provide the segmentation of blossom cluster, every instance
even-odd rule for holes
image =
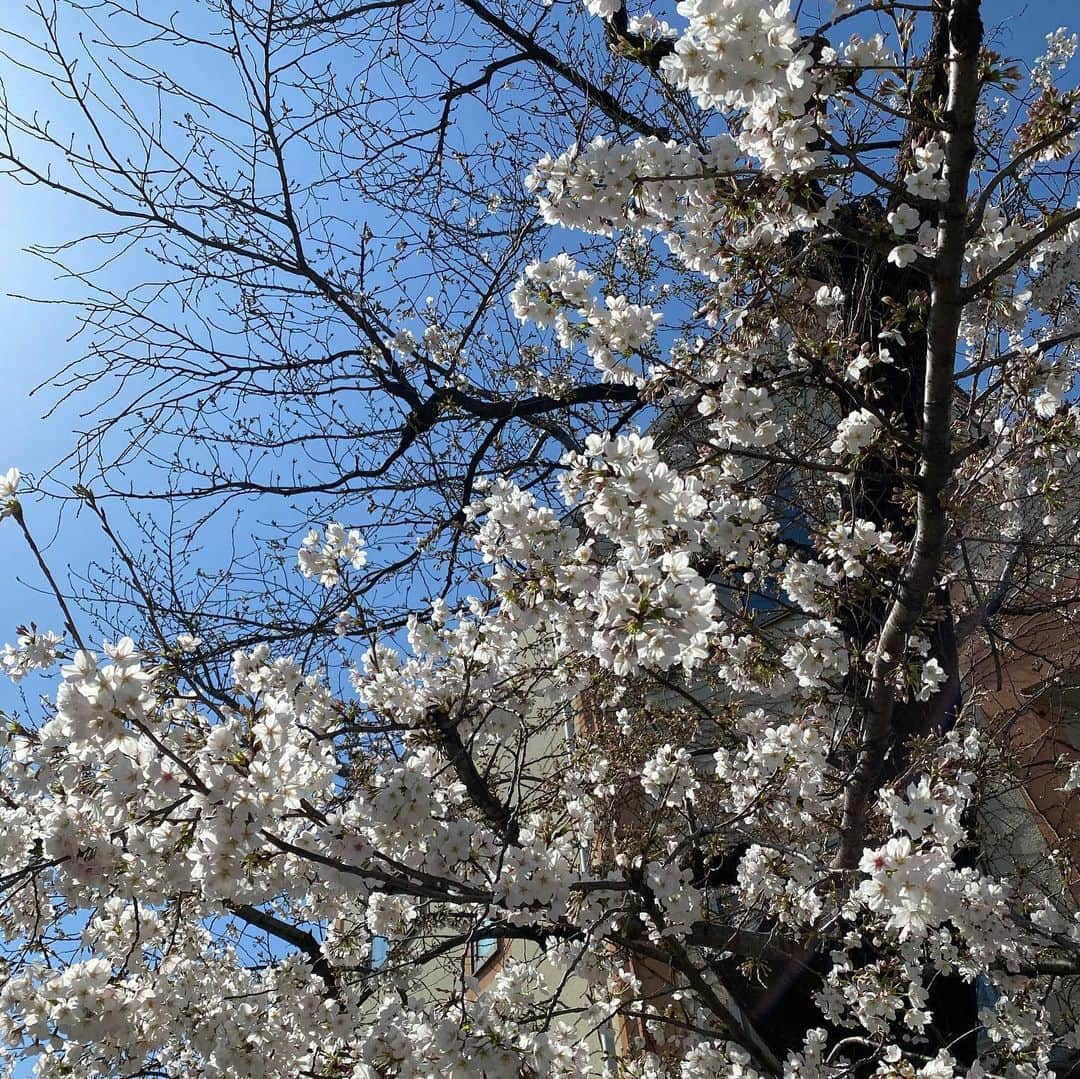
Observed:
[[[631,303],[622,296],[606,296],[602,305],[590,297],[589,290],[596,281],[590,273],[577,270],[575,263],[565,254],[547,262],[530,264],[511,294],[513,309],[518,319],[532,322],[539,326],[554,325],[559,343],[568,350],[579,337],[584,341],[586,349],[605,380],[631,385],[641,383],[641,377],[626,363],[626,359],[641,349],[652,337],[661,322],[661,316],[648,306]],[[571,322],[568,312],[578,316],[580,322]]]
[[[49,668],[57,661],[60,646],[63,640],[62,636],[52,631],[39,632],[36,627],[19,627],[16,644],[5,643],[0,651],[0,665],[5,673],[13,682],[18,683],[33,671]]]
[[[339,523],[333,522],[327,525],[324,536],[316,529],[311,529],[305,537],[298,553],[298,566],[305,577],[318,577],[320,584],[327,588],[333,587],[339,582],[343,563],[357,570],[366,564],[367,556],[360,532],[356,529],[347,530]]]

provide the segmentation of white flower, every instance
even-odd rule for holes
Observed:
[[[1053,417],[1060,406],[1060,399],[1054,394],[1044,389],[1035,399],[1035,411],[1037,416],[1044,419],[1049,419]]]
[[[798,631],[798,640],[787,648],[782,658],[784,665],[794,673],[799,685],[805,688],[825,687],[827,678],[835,675],[842,676],[847,673],[849,663],[846,647],[841,633],[834,623],[821,619],[808,621]]]
[[[886,555],[894,555],[898,550],[890,531],[880,531],[873,522],[863,519],[840,521],[830,527],[827,534],[828,543],[823,547],[823,554],[840,565],[833,567],[833,572],[837,579],[841,576],[854,578],[863,576],[867,554],[876,551]]]
[[[407,329],[402,329],[396,333],[389,343],[389,348],[393,351],[404,356],[411,356],[416,352],[417,346],[417,342],[413,333]]]
[[[664,744],[643,764],[641,781],[646,793],[668,807],[681,807],[686,800],[693,801],[700,784],[694,773],[693,760],[684,748],[676,748],[669,744]]]
[[[835,455],[856,454],[873,443],[882,425],[880,420],[865,408],[861,408],[850,413],[839,422],[836,431],[836,436],[830,448]]]
[[[604,19],[609,21],[621,8],[624,0],[582,0],[586,9],[590,14]]]
[[[947,181],[937,175],[938,168],[936,164],[930,163],[917,171],[905,177],[905,186],[909,194],[917,198],[929,201],[944,201],[948,196],[948,186]]]
[[[19,469],[11,467],[0,479],[0,521],[11,514],[17,507],[15,496],[21,476]]]
[[[18,468],[13,467],[8,469],[6,473],[0,477],[0,498],[6,499],[14,497],[22,474]]]
[[[948,675],[936,658],[931,658],[923,666],[921,674],[921,683],[915,694],[917,700],[926,701],[940,690],[941,686],[948,680]]]
[[[890,251],[888,257],[888,261],[899,268],[903,268],[909,265],[917,259],[918,255],[918,251],[915,245],[907,243],[893,247]]]
[[[21,628],[18,634],[16,645],[4,644],[0,652],[0,663],[6,675],[16,684],[34,670],[47,668],[55,663],[62,637],[52,631],[38,632],[34,626],[29,629]]]
[[[889,212],[887,218],[895,233],[903,235],[917,228],[922,220],[918,211],[906,203],[902,203],[897,209]]]
[[[819,594],[827,591],[830,580],[828,570],[820,562],[792,559],[786,564],[781,584],[790,599],[806,612],[817,614],[823,613]]]
[[[317,529],[310,530],[305,537],[298,552],[298,566],[302,574],[308,578],[316,576],[324,587],[331,588],[339,582],[341,565],[346,564],[358,569],[365,565],[367,558],[361,535],[357,529],[345,530],[340,523],[331,523],[326,527],[325,541]]]

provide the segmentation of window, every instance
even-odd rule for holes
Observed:
[[[370,965],[372,970],[378,970],[385,965],[388,955],[388,941],[386,937],[378,935],[374,935],[371,941],[371,948]]]
[[[475,936],[470,940],[469,951],[470,967],[473,974],[482,967],[497,953],[499,946],[499,941],[496,937]]]

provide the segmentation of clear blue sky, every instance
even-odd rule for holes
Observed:
[[[30,389],[77,356],[78,345],[67,341],[75,327],[74,312],[63,307],[34,305],[9,297],[10,292],[54,297],[65,294],[67,286],[55,279],[55,270],[23,250],[32,244],[62,241],[91,226],[83,209],[41,189],[20,189],[5,182],[0,185],[0,217],[4,225],[4,251],[0,263],[0,369],[0,472],[12,465],[39,476],[70,448],[79,420],[73,408],[63,406],[50,419],[42,415],[55,402],[55,392],[47,389],[30,399]],[[0,588],[0,641],[13,639],[16,622],[34,618],[44,627],[61,627],[54,601],[40,593],[41,579],[11,521],[0,524],[0,560],[6,568]],[[1023,4],[1000,0],[986,0],[983,14],[988,28],[1003,27],[1000,46],[1009,56],[1030,58],[1040,51],[1045,34],[1070,18],[1070,4],[1036,0]],[[26,512],[59,576],[66,576],[67,566],[83,567],[90,552],[104,550],[92,524],[69,513],[57,524],[57,507],[27,502]],[[9,0],[0,23],[29,31],[36,23],[13,0]],[[3,67],[3,77],[8,94],[25,108],[29,82]],[[0,686],[0,705],[7,703],[7,692]]]

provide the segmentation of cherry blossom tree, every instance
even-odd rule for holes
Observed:
[[[98,209],[135,216],[131,227],[225,255],[191,270],[233,279],[263,320],[284,279],[300,280],[352,327],[357,384],[408,411],[357,430],[364,454],[388,443],[386,458],[291,485],[205,472],[228,488],[341,495],[292,551],[294,581],[327,600],[318,617],[237,647],[220,681],[193,607],[180,622],[137,562],[121,553],[146,624],[145,640],[90,641],[39,550],[17,469],[0,480],[5,526],[21,530],[62,606],[64,633],[23,627],[0,661],[13,679],[60,665],[53,701],[41,715],[11,717],[0,753],[4,1039],[42,1075],[368,1076],[911,1077],[1046,1077],[1079,1046],[1073,1004],[1080,968],[1075,834],[1038,837],[1043,865],[1022,866],[1003,841],[1025,826],[1015,734],[1036,698],[1066,691],[1077,664],[1078,409],[1072,403],[1080,217],[1072,34],[1059,30],[1025,71],[993,50],[976,1],[842,3],[827,12],[768,0],[684,0],[667,17],[604,0],[544,13],[530,32],[510,13],[460,2],[488,49],[476,79],[452,78],[429,136],[441,169],[453,106],[518,64],[588,99],[612,131],[538,149],[524,185],[538,215],[461,322],[432,305],[383,306],[318,262],[288,179],[273,48],[250,70],[265,137],[248,188],[229,189],[222,173],[158,172],[155,128],[141,190],[123,192],[134,167],[103,150],[58,147],[81,178],[64,189],[88,200],[87,178],[114,182]],[[417,14],[408,4],[225,6],[236,43],[219,48],[248,71],[247,34],[262,10],[265,42],[302,40],[300,72],[320,43],[349,41],[351,20]],[[385,536],[409,517],[366,512],[387,481],[446,523],[419,553],[391,566]],[[381,583],[422,570],[427,557],[447,574],[397,630],[371,616]],[[177,176],[249,216],[244,233],[217,234],[212,210],[181,214]],[[65,185],[14,145],[47,129],[11,120],[7,164],[20,179]],[[1080,770],[1065,746],[1039,758],[1042,785],[1069,799]],[[590,32],[613,53],[574,65],[554,46]],[[490,357],[513,346],[533,365],[525,386]],[[305,660],[324,636],[339,642],[332,671]],[[346,376],[335,360],[322,367],[328,411]],[[477,940],[499,942],[487,971],[468,958]],[[95,100],[71,72],[68,88],[89,119]],[[601,61],[636,78],[591,79]],[[502,302],[521,326],[496,336]],[[97,492],[78,494],[110,529]],[[259,199],[267,159],[278,195]],[[173,23],[159,23],[157,42],[181,40]],[[483,348],[468,344],[490,316]]]

